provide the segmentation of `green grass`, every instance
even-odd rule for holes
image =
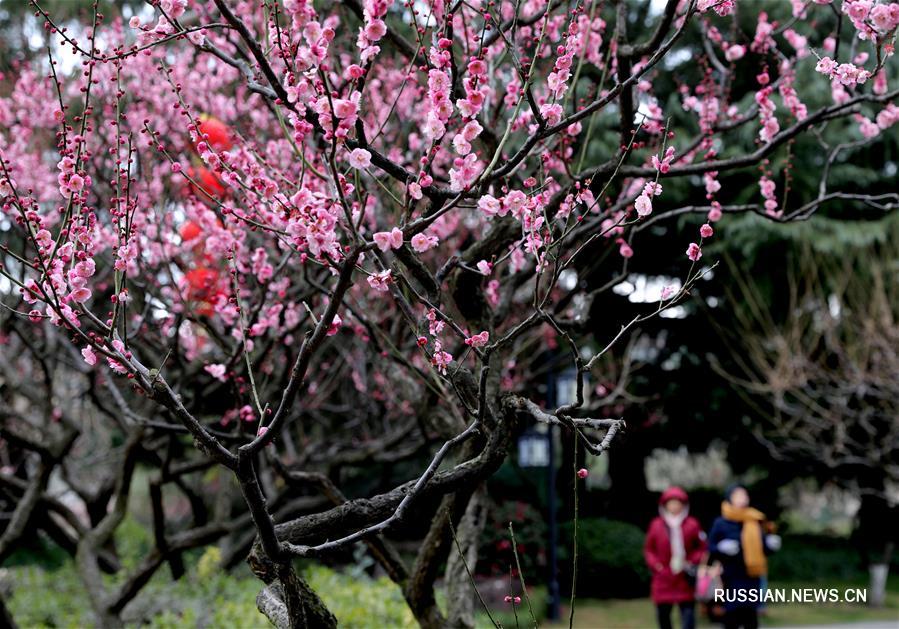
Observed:
[[[260,583],[244,566],[229,574],[218,568],[218,551],[215,547],[187,556],[188,574],[175,583],[164,566],[126,610],[125,617],[129,626],[145,626],[157,629],[181,629],[205,627],[265,628],[270,626],[254,607]],[[84,589],[68,557],[20,554],[9,559],[3,580],[14,588],[6,602],[21,627],[90,627],[95,625]],[[301,571],[337,617],[341,627],[356,629],[399,629],[416,626],[397,586],[384,577],[375,580],[360,574],[342,573],[312,564]],[[853,604],[769,604],[762,624],[769,626],[847,623],[869,620],[899,620],[899,574],[894,574],[889,581],[886,607],[879,609]],[[584,629],[641,629],[655,626],[655,609],[649,599],[605,600],[580,598],[576,605],[575,626]],[[150,545],[148,533],[135,523],[127,522],[118,536],[123,566],[131,568]],[[774,588],[865,588],[864,580],[832,579],[812,583],[806,580],[771,581]],[[516,620],[508,604],[499,603],[490,607],[495,619],[506,628],[533,626],[523,600]],[[528,589],[541,627],[566,627],[568,618],[567,599],[563,600],[562,623],[545,623],[546,589],[539,586]],[[493,627],[482,611],[477,617],[477,627]],[[700,627],[711,626],[704,618],[700,618]],[[111,587],[115,579],[104,576]]]
[[[843,603],[837,604],[818,604],[772,603],[767,606],[761,623],[766,626],[805,625],[847,623],[870,620],[875,621],[895,620],[899,623],[899,576],[891,578],[885,607],[876,609],[863,605]],[[655,626],[655,609],[650,599],[612,600],[581,599],[577,602],[574,626],[583,629],[642,629]],[[829,587],[844,588],[865,587],[865,583],[854,581],[842,581],[822,583],[772,582],[769,587],[778,588]],[[541,624],[544,628],[568,627],[568,609],[566,604],[562,611],[563,622]],[[698,615],[698,626],[711,627],[707,619]],[[676,613],[672,613],[673,621],[677,627]]]
[[[128,626],[162,629],[215,628],[265,629],[272,626],[255,608],[255,598],[262,585],[245,567],[229,574],[218,568],[218,550],[213,547],[205,552],[180,581],[172,581],[166,567],[162,568],[125,611],[124,617]],[[47,569],[34,565],[19,565],[8,568],[9,580],[14,590],[6,602],[17,623],[24,628],[63,627],[76,629],[95,626],[86,593],[72,564],[69,560],[54,568]],[[410,628],[416,626],[397,586],[384,577],[377,579],[340,573],[321,566],[309,566],[301,572],[339,620],[340,626],[358,629]]]
[[[205,553],[182,580],[172,583],[165,568],[129,607],[126,616],[131,626],[141,625],[159,629],[177,629],[197,627],[270,627],[257,611],[254,602],[260,583],[248,573],[226,574],[217,568],[215,550]],[[94,624],[83,588],[70,562],[55,569],[45,569],[34,566],[16,566],[8,569],[15,589],[7,602],[21,627],[88,627]],[[396,586],[384,578],[376,580],[344,574],[313,565],[302,572],[337,617],[341,627],[383,629],[414,627],[415,623]],[[886,607],[879,609],[850,604],[769,604],[762,623],[767,626],[826,624],[872,620],[899,620],[899,578],[898,574],[890,579]],[[623,600],[580,599],[577,603],[574,626],[583,629],[641,629],[655,626],[655,610],[650,599]],[[522,601],[517,623],[508,605],[497,605],[490,610],[504,628],[532,626],[526,607]],[[859,581],[830,581],[825,583],[791,582],[772,582],[771,586],[779,588],[825,587],[845,588],[866,586]],[[538,619],[545,614],[545,590],[537,586],[531,593]],[[555,628],[568,626],[568,607],[565,599],[560,623],[541,622],[540,627]],[[476,620],[479,628],[493,627],[482,611]],[[713,626],[700,617],[699,627]]]

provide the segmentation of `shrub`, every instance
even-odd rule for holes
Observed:
[[[633,598],[647,595],[650,573],[644,562],[642,551],[645,534],[639,527],[625,522],[598,518],[581,518],[578,523],[578,578],[577,595],[595,598]],[[560,528],[560,555],[561,589],[570,589],[573,522],[566,522]]]
[[[769,573],[772,579],[776,580],[813,582],[823,580],[827,581],[835,579],[857,580],[867,578],[867,572],[857,548],[848,539],[816,535],[788,535],[784,537],[781,550],[769,557]]]
[[[303,571],[303,575],[315,591],[319,593],[327,606],[336,616],[341,627],[381,629],[386,627],[397,628],[413,627],[417,626],[399,588],[386,575],[376,579],[349,576],[321,566],[313,566]]]
[[[498,504],[490,510],[490,519],[481,538],[479,554],[478,573],[494,576],[508,575],[510,566],[515,567],[515,560],[509,532],[509,522],[513,523],[515,536],[521,568],[527,582],[544,578],[546,571],[547,526],[543,516],[533,505],[520,501],[508,501]]]
[[[12,593],[7,600],[7,605],[13,617],[20,627],[36,628],[43,627],[89,627],[95,624],[88,602],[87,594],[70,561],[63,564],[61,568],[53,570],[46,570],[35,565],[11,567],[3,570],[5,585],[12,587]]]

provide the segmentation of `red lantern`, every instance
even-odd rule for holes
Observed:
[[[199,225],[192,221],[187,221],[180,227],[180,236],[183,242],[187,242],[192,241],[201,235],[201,229]]]
[[[230,132],[228,126],[220,120],[214,117],[202,115],[198,126],[199,138],[198,142],[205,140],[210,147],[216,152],[220,152],[230,150],[233,144],[230,138]]]
[[[187,176],[196,183],[192,183],[188,186],[188,190],[192,190],[201,200],[207,200],[210,196],[215,199],[222,197],[226,191],[225,187],[214,173],[207,168],[203,166],[196,168],[192,166],[187,169]]]
[[[214,300],[221,292],[218,287],[219,275],[216,270],[206,267],[196,267],[186,273],[185,278],[187,283],[186,300],[194,307],[197,314],[208,316],[212,314]]]

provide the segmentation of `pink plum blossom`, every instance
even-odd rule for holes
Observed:
[[[689,259],[694,262],[698,261],[702,256],[702,252],[700,246],[696,243],[690,243],[687,250],[686,254]]]
[[[370,152],[364,149],[358,148],[351,151],[349,158],[350,166],[356,169],[367,169],[371,164],[371,156]]]

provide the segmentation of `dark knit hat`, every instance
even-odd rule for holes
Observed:
[[[729,485],[725,490],[724,495],[724,499],[729,502],[734,491],[741,488],[746,490],[745,484],[738,482]]]

